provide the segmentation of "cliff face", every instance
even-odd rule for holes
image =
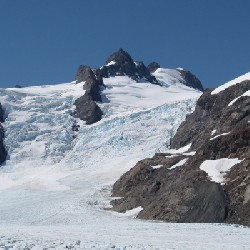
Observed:
[[[75,106],[74,117],[78,118],[86,122],[87,125],[89,125],[101,120],[102,116],[102,112],[100,108],[96,102],[101,102],[102,100],[100,93],[100,86],[102,83],[102,79],[97,79],[94,73],[89,66],[81,65],[78,69],[76,77],[76,83],[85,82],[83,89],[85,91],[84,95],[77,99],[74,104]]]
[[[4,131],[3,127],[1,123],[5,122],[4,121],[3,112],[4,114],[2,107],[1,102],[0,105],[0,164],[2,164],[6,159],[7,153],[5,149],[3,141],[4,137]]]
[[[248,94],[250,89],[250,81],[246,80],[228,87],[219,92],[209,89],[205,91],[198,101],[194,112],[188,116],[179,128],[172,141],[171,150],[167,153],[158,153],[153,158],[145,159],[137,163],[135,167],[123,175],[113,186],[113,196],[124,197],[111,202],[115,211],[123,212],[142,205],[143,210],[138,214],[138,218],[163,220],[173,222],[221,222],[236,223],[250,226],[250,108],[250,98]],[[174,151],[173,148],[181,148]]]

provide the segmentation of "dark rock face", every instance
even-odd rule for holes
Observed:
[[[0,122],[3,123],[4,121],[4,113],[1,103],[0,104]]]
[[[250,122],[250,96],[239,97],[231,106],[227,105],[250,89],[250,81],[244,81],[228,88],[217,94],[211,95],[212,89],[206,90],[198,101],[194,112],[188,116],[179,128],[172,141],[171,148],[179,148],[192,143],[190,150],[195,151],[195,154],[180,153],[173,155],[158,153],[153,158],[141,160],[136,166],[123,175],[113,186],[113,196],[124,197],[111,202],[115,211],[122,212],[142,205],[143,210],[138,214],[138,218],[147,219],[157,219],[172,222],[204,222],[213,223],[218,222],[235,223],[250,226]],[[211,181],[206,172],[200,169],[201,164],[206,160],[215,160],[223,158],[237,158],[243,160],[231,168],[224,176],[225,185]],[[183,166],[172,167],[182,159],[187,159]],[[159,168],[152,168],[157,165],[163,165]]]
[[[210,139],[212,130],[216,130],[215,136],[220,134],[229,132],[233,129],[237,129],[240,126],[247,123],[249,119],[250,109],[250,98],[246,96],[238,99],[233,105],[229,106],[228,105],[231,101],[238,97],[250,89],[250,81],[244,81],[242,83],[232,86],[217,94],[211,96],[212,89],[207,89],[199,99],[196,105],[195,111],[186,118],[186,121],[181,124],[172,142],[171,148],[178,148],[186,145],[192,142],[192,148],[194,149],[198,148],[204,144],[204,141]]]
[[[221,186],[217,183],[209,181],[204,182],[196,182],[194,185],[194,190],[195,196],[192,200],[190,204],[188,204],[190,208],[181,219],[179,222],[190,223],[190,222],[201,223],[206,223],[223,222],[227,215],[227,207],[225,194]]]
[[[122,76],[126,75],[133,79],[134,80],[138,81],[145,80],[154,84],[158,84],[158,82],[154,76],[152,76],[148,70],[142,62],[136,63],[135,63],[130,55],[122,49],[119,49],[119,51],[115,52],[110,56],[106,62],[106,65],[101,68],[100,71],[101,76],[106,78],[112,76]]]
[[[76,109],[73,115],[78,118],[79,118],[84,121],[86,121],[86,124],[89,125],[98,121],[101,120],[102,116],[102,112],[98,105],[94,102],[101,102],[102,100],[100,93],[100,85],[104,85],[103,84],[102,78],[97,79],[94,73],[89,66],[81,65],[78,69],[76,77],[76,83],[85,82],[84,87],[83,85],[83,90],[85,90],[85,94],[76,100],[74,104],[76,107]]]
[[[183,78],[184,79],[183,84],[185,85],[201,91],[204,91],[204,89],[201,83],[198,78],[189,71],[184,70],[180,69],[176,69],[181,73],[181,75]]]
[[[159,67],[160,69],[160,65],[156,62],[151,62],[147,67],[147,68],[150,73],[154,73]]]
[[[95,103],[89,95],[83,95],[75,101],[76,110],[75,111],[74,116],[81,119],[81,120],[86,121],[86,124],[89,125],[101,120],[102,116],[102,112],[98,105]]]
[[[100,102],[102,101],[100,93],[99,94],[100,89],[99,85],[100,81],[97,80],[94,73],[89,66],[81,65],[77,71],[76,82],[77,83],[85,81],[85,83],[83,87],[84,90],[86,90],[86,95],[89,95],[94,101],[98,101]]]
[[[114,184],[113,191],[113,196],[123,197],[122,199],[114,200],[111,203],[116,211],[121,212],[132,209],[141,205],[144,209],[138,214],[138,218],[145,219],[156,219],[171,222],[221,222],[225,219],[227,212],[227,208],[225,200],[225,195],[220,185],[216,183],[207,180],[205,174],[196,167],[188,164],[189,160],[183,166],[170,169],[170,167],[177,163],[182,159],[191,158],[180,155],[175,157],[167,158],[165,154],[156,154],[153,158],[143,160],[137,163],[136,166],[126,173]],[[157,165],[163,165],[157,169],[151,167]]]
[[[146,67],[143,62],[139,61],[141,62],[136,62],[137,76],[138,74],[139,78],[150,82],[154,84],[158,84],[158,82],[154,76],[152,76]]]
[[[4,140],[4,130],[2,124],[0,124],[0,163],[1,165],[4,161],[5,162],[7,155],[7,153],[4,147],[3,138]],[[4,121],[3,112],[4,114],[1,103],[0,104],[0,122],[3,123]]]

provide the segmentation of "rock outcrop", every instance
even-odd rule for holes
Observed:
[[[180,73],[184,80],[182,83],[187,86],[202,91],[204,91],[204,89],[199,79],[189,71],[179,68],[176,69],[180,72]]]
[[[84,95],[77,99],[74,104],[76,108],[75,109],[74,114],[73,112],[74,117],[80,118],[81,120],[85,121],[87,125],[89,125],[101,120],[102,116],[102,112],[100,108],[97,104],[96,102],[101,102],[102,100],[100,93],[100,86],[103,85],[102,79],[97,79],[94,73],[90,67],[83,65],[81,65],[78,69],[76,77],[76,83],[85,82],[83,89],[85,91]]]
[[[156,62],[151,62],[147,67],[147,68],[150,73],[154,73],[159,67],[160,69],[160,65]]]
[[[3,116],[4,114],[1,103],[0,104],[0,163],[1,165],[4,161],[5,162],[7,155],[7,153],[5,149],[3,141],[4,139],[4,131],[3,127],[1,123],[5,122],[4,121],[4,116]]]
[[[130,55],[122,49],[117,50],[119,51],[113,53],[108,59],[105,66],[101,67],[100,72],[101,76],[106,78],[112,76],[128,76],[134,80],[137,81],[147,81],[154,84],[159,84],[155,77],[150,74],[150,73],[143,63],[144,62],[134,62],[134,61]]]
[[[157,219],[172,222],[204,222],[212,223],[223,222],[240,224],[250,226],[250,122],[250,97],[242,95],[250,90],[250,81],[243,81],[216,94],[212,94],[212,89],[206,90],[198,101],[194,112],[188,116],[179,128],[172,141],[171,148],[179,148],[190,145],[186,152],[164,153],[158,153],[153,158],[145,159],[137,163],[136,166],[123,175],[113,186],[113,196],[122,197],[111,202],[115,211],[122,212],[142,205],[143,210],[138,214],[138,218],[147,219]],[[208,160],[212,161],[226,158],[227,159],[238,158],[239,162],[223,174],[224,182],[219,182],[212,179],[207,172],[201,170],[201,164]],[[218,163],[219,168],[222,163]]]
[[[78,69],[76,79],[76,83],[83,82],[85,82],[83,89],[86,90],[85,95],[89,95],[92,99],[93,101],[97,101],[101,102],[102,101],[100,93],[100,79],[99,81],[97,80],[95,75],[91,68],[89,66],[81,65],[80,65]]]
[[[92,100],[91,96],[85,94],[85,95],[82,96],[75,101],[76,110],[75,111],[74,116],[86,122],[87,125],[89,125],[101,120],[102,116],[102,112],[98,105]]]

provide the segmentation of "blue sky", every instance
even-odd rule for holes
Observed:
[[[192,71],[202,82],[205,87],[214,87],[240,75],[250,71],[250,0],[237,1],[233,0],[181,0],[177,1],[171,0],[44,0],[0,0],[0,87],[12,87],[18,84],[26,86],[67,82],[74,80],[77,67],[81,64],[86,64],[92,67],[100,67],[111,53],[117,50],[121,47],[130,53],[135,60],[142,60],[147,64],[152,61],[157,61],[163,67],[171,68],[182,67]]]

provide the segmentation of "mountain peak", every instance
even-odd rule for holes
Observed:
[[[124,76],[124,75],[128,76],[134,80],[137,81],[145,80],[154,84],[158,84],[158,82],[154,76],[152,76],[148,70],[143,63],[144,62],[135,62],[132,58],[129,53],[120,48],[119,50],[111,54],[111,55],[106,61],[106,65],[100,68],[102,77],[109,78],[107,77],[114,76]]]
[[[122,64],[127,63],[131,66],[134,65],[133,59],[132,58],[129,53],[125,51],[121,48],[119,50],[111,54],[109,58],[106,61],[106,65],[110,64],[110,62],[115,62],[119,64]]]

